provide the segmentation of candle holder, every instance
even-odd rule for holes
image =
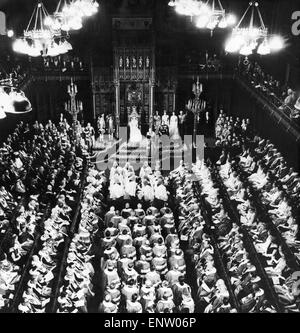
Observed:
[[[77,122],[78,114],[83,111],[83,105],[82,101],[76,99],[77,93],[78,95],[78,90],[77,86],[73,81],[71,78],[71,82],[68,86],[68,93],[70,97],[69,101],[65,103],[65,111],[69,113],[72,117],[72,119],[73,137],[75,138],[76,143],[78,143],[79,139],[79,137],[77,131]]]
[[[201,112],[205,111],[206,109],[206,101],[200,98],[203,91],[203,86],[200,82],[198,76],[197,78],[197,82],[193,84],[192,92],[194,93],[195,97],[195,98],[190,100],[188,103],[188,109],[193,112],[194,116],[194,120],[193,141],[193,147],[196,148],[197,129],[197,125],[200,119]]]

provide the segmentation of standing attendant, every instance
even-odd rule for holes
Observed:
[[[171,117],[170,120],[169,132],[171,140],[176,140],[180,139],[179,131],[178,126],[178,118],[175,113],[176,112],[173,112]]]
[[[184,138],[184,128],[186,116],[183,112],[182,110],[181,110],[178,117],[179,121],[178,123],[179,129],[179,133],[182,139]]]
[[[112,115],[109,115],[108,120],[108,132],[110,141],[112,138],[113,140],[114,130],[115,132],[114,127],[114,123]]]
[[[167,116],[167,111],[165,110],[164,109],[164,113],[162,117],[162,125],[165,125],[169,127],[170,125],[169,121],[170,121],[168,114]]]
[[[95,131],[93,127],[92,127],[90,123],[88,123],[86,128],[84,130],[86,141],[87,147],[88,145],[88,149],[91,149],[93,147],[95,140]]]
[[[100,137],[100,141],[103,141],[106,128],[105,120],[104,118],[104,114],[103,114],[99,117],[98,118],[97,125],[98,129],[98,133]]]
[[[160,116],[158,111],[157,110],[154,116],[154,121],[155,133],[158,134],[160,126],[161,126],[161,122],[162,122],[161,116]]]

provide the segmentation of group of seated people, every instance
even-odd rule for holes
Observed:
[[[173,210],[168,206],[169,198],[165,201],[161,201],[161,205],[141,203],[144,201],[137,200],[138,204],[134,205],[133,199],[128,199],[121,211],[117,211],[113,205],[105,215],[102,243],[103,256],[102,261],[104,298],[99,307],[99,312],[108,313],[126,312],[131,313],[171,313],[175,312],[194,313],[195,306],[190,285],[185,281],[186,267],[184,253],[180,246]],[[148,178],[153,172],[150,167],[146,172]]]
[[[29,275],[28,281],[22,296],[22,301],[18,306],[18,310],[23,313],[43,313],[47,312],[47,307],[51,300],[54,292],[54,282],[58,275],[61,262],[61,256],[68,233],[72,224],[72,217],[76,204],[76,197],[81,185],[80,175],[83,170],[83,163],[81,158],[77,158],[76,162],[60,170],[64,177],[60,182],[59,188],[56,194],[54,192],[54,199],[52,202],[50,216],[44,221],[37,246],[31,259]]]
[[[63,283],[60,289],[58,300],[58,306],[57,313],[85,313],[89,312],[91,298],[95,297],[95,284],[94,280],[95,274],[99,268],[95,262],[95,258],[97,251],[95,248],[95,241],[100,230],[99,220],[104,217],[105,203],[105,199],[103,194],[107,183],[107,177],[102,173],[91,167],[88,172],[86,185],[84,190],[83,197],[81,204],[81,216],[79,226],[77,232],[71,242],[67,259],[67,265]]]
[[[73,163],[76,156],[75,147],[71,145],[69,134],[65,130],[61,130],[50,120],[46,125],[36,122],[32,125],[20,123],[13,134],[8,136],[7,140],[1,146],[0,151],[1,163],[0,161],[1,175],[0,182],[6,189],[11,191],[17,197],[35,195],[46,189],[46,179],[52,176],[50,170],[57,172],[55,166],[56,160],[58,166],[63,166],[63,157],[66,153],[68,165]],[[47,186],[53,187],[55,185],[53,182]]]
[[[196,195],[193,190],[193,173],[182,163],[177,169],[172,172],[170,176],[175,188],[179,214],[179,225],[178,229],[180,238],[187,246],[187,252],[191,258],[191,264],[195,271],[195,275],[197,283],[196,307],[199,312],[210,313],[235,313],[236,309],[232,306],[230,296],[224,280],[221,278],[215,263],[215,250],[211,242],[211,238],[206,232],[205,227],[206,223],[202,214]]]
[[[285,312],[299,312],[299,272],[291,262],[291,256],[299,266],[300,246],[298,230],[300,181],[298,173],[288,166],[281,154],[270,142],[252,134],[249,121],[227,117],[222,111],[216,127],[217,143],[223,150],[215,168],[209,163],[198,160],[196,164],[189,166],[181,162],[178,168],[163,178],[159,163],[152,169],[146,161],[137,172],[131,163],[114,163],[108,174],[91,165],[84,177],[85,185],[81,201],[76,202],[76,196],[82,183],[83,156],[92,144],[89,126],[80,130],[85,133],[83,143],[72,144],[72,130],[63,116],[57,126],[50,121],[44,125],[36,122],[32,125],[20,123],[0,148],[0,310],[9,310],[12,306],[22,313],[41,313],[51,311],[57,286],[59,284],[56,313],[92,312],[94,302],[99,313],[194,313],[277,312],[276,307],[269,298],[268,285],[264,284],[264,274],[269,280]],[[74,210],[79,204],[81,209],[74,237],[72,230]],[[65,264],[61,286],[57,281]],[[66,263],[62,259],[63,251],[68,250]],[[237,220],[233,219],[231,209],[237,212]],[[248,238],[252,243],[254,254],[249,249]],[[257,259],[262,265],[264,273],[258,268]],[[223,197],[224,188],[228,198]]]
[[[240,307],[240,311],[244,313],[270,312],[274,312],[274,309],[265,296],[265,290],[261,278],[258,273],[257,268],[254,264],[253,259],[245,245],[244,234],[236,223],[233,222],[229,215],[227,207],[222,199],[219,186],[215,182],[212,176],[212,172],[211,167],[207,166],[204,161],[199,162],[195,165],[194,172],[201,187],[201,194],[205,196],[205,204],[211,219],[212,228],[217,239],[217,245],[222,255],[223,261],[227,269],[227,273],[230,278],[231,287]]]
[[[67,135],[68,136],[72,137],[73,140],[76,141],[77,147],[81,152],[81,154],[87,157],[89,154],[89,152],[94,145],[95,141],[95,131],[93,127],[92,127],[90,123],[87,123],[86,126],[78,120],[76,126],[76,130],[74,135],[73,130],[73,128],[69,123],[65,116],[61,112],[57,127],[60,132],[63,133],[63,142],[67,141],[66,140]],[[75,139],[74,137],[75,134]]]
[[[82,216],[78,231],[71,243],[63,285],[60,291],[58,312],[89,312],[89,305],[95,296],[94,274],[99,268],[94,260],[95,253],[100,250],[94,248],[96,234],[101,232],[101,290],[102,300],[97,311],[103,313],[116,313],[120,312],[137,313],[144,312],[148,313],[191,312],[196,311],[210,313],[233,313],[238,311],[233,306],[225,281],[220,276],[215,261],[215,249],[206,226],[207,222],[204,217],[196,195],[193,190],[193,183],[196,179],[201,184],[202,194],[206,196],[206,204],[211,207],[213,228],[217,241],[218,251],[222,253],[222,258],[229,274],[231,286],[238,301],[242,312],[276,312],[265,295],[265,290],[250,255],[245,249],[243,233],[238,225],[230,220],[212,178],[209,168],[203,163],[198,162],[192,171],[182,163],[179,168],[170,173],[168,180],[171,192],[174,185],[175,206],[172,211],[166,202],[161,209],[150,205],[145,212],[141,202],[134,207],[130,197],[126,199],[123,208],[120,212],[112,206],[107,210],[104,187],[111,185],[104,172],[99,172],[93,166],[89,171],[81,212]],[[185,257],[190,257],[191,267],[195,269],[197,288],[194,294],[192,285],[185,280],[187,266]],[[178,205],[178,223],[175,222],[175,213]],[[183,244],[187,244],[184,257]],[[116,199],[110,202],[118,204]],[[245,220],[241,217],[242,225]]]
[[[70,224],[70,220],[69,215],[72,209],[66,203],[64,195],[60,195],[56,206],[52,209],[50,217],[44,222],[44,232],[40,239],[39,251],[32,257],[31,264],[31,268],[29,272],[29,279],[22,295],[22,301],[18,306],[18,310],[23,313],[45,313],[47,306],[51,300],[53,282],[55,278],[55,271],[58,267],[58,262],[59,255],[62,250],[64,239]]]
[[[277,240],[268,224],[257,212],[255,205],[255,201],[245,186],[232,161],[228,158],[229,167],[225,164],[220,166],[220,174],[229,194],[230,198],[235,204],[240,217],[241,224],[245,226],[249,232],[256,250],[263,258],[265,265],[265,271],[271,279],[275,290],[278,295],[280,300],[288,311],[297,310],[297,294],[293,288],[295,287],[294,282],[294,271],[289,267],[281,244]],[[292,236],[293,232],[299,228],[295,223],[289,228],[284,230],[290,234],[292,244],[296,245],[295,235]],[[298,241],[298,249],[300,244]],[[270,195],[268,192],[266,195]]]
[[[124,167],[119,166],[117,162],[114,162],[110,173],[110,186],[109,190],[111,199],[114,200],[124,199],[124,200],[132,198],[133,200],[136,198],[148,206],[155,202],[156,205],[161,204],[168,201],[168,195],[166,187],[164,183],[164,179],[161,174],[159,165],[160,163],[158,162],[153,173],[153,171],[146,160],[139,171],[139,176],[136,176],[134,168],[129,162],[125,163]]]
[[[31,132],[28,124],[20,123],[15,130],[2,145],[0,149],[0,155],[1,159],[0,166],[1,171],[0,182],[1,189],[0,194],[0,219],[1,233],[4,233],[6,229],[10,226],[10,222],[21,198],[25,198],[29,202],[31,196],[41,195],[41,199],[45,197],[48,190],[53,190],[55,183],[46,183],[46,178],[52,176],[50,170],[55,170],[55,166],[53,160],[57,158],[59,166],[62,162],[59,159],[59,154],[65,154],[61,149],[59,140],[55,140],[55,136],[47,127],[44,131],[40,127],[41,124],[35,124]],[[44,201],[40,200],[41,204]]]
[[[281,201],[280,210],[285,211],[285,215],[279,214],[283,218],[289,219],[291,215],[298,219],[300,184],[300,178],[298,174],[293,168],[289,168],[285,159],[275,146],[268,140],[264,139],[259,136],[248,136],[245,132],[242,137],[243,145],[237,150],[233,151],[231,145],[224,143],[222,153],[217,164],[225,164],[229,168],[229,164],[226,161],[228,157],[228,153],[231,153],[233,159],[238,160],[244,171],[249,173],[249,180],[256,191],[262,191],[262,202],[267,203],[272,206],[276,206],[273,212],[278,216],[278,206]],[[240,134],[241,127],[236,131]]]
[[[289,168],[282,155],[271,142],[258,136],[252,137],[245,135],[242,149],[234,153],[229,145],[225,146],[217,165],[220,165],[220,173],[231,199],[237,205],[237,210],[241,217],[241,222],[249,231],[253,238],[256,249],[264,258],[267,273],[271,278],[280,300],[288,311],[297,311],[299,304],[298,278],[297,271],[300,263],[299,218],[299,207],[300,179],[298,174],[293,168]],[[287,264],[291,256],[297,267]],[[290,250],[288,254],[283,250],[285,244]]]
[[[6,54],[0,58],[0,80],[1,84],[6,84],[10,85],[13,84],[13,86],[19,87],[24,81],[28,76],[28,71],[24,63],[23,63],[10,54]]]
[[[294,90],[287,86],[282,84],[281,82],[273,78],[273,76],[265,73],[261,66],[257,62],[253,62],[247,61],[245,62],[240,58],[239,67],[240,73],[247,78],[250,82],[255,88],[260,90],[267,98],[279,108],[285,112],[290,118],[298,121],[300,117],[300,98]]]
[[[253,142],[246,144],[244,150],[240,155],[241,165],[245,171],[251,173],[249,180],[257,190],[263,190],[265,187],[269,194],[265,193],[263,201],[268,203],[275,208],[281,201],[285,201],[285,205],[282,205],[282,212],[285,210],[286,214],[281,216],[288,219],[293,207],[295,211],[299,206],[300,178],[297,172],[295,172],[294,168],[289,168],[286,161],[276,147],[268,140],[257,137]],[[279,207],[276,208],[273,213],[276,213]],[[289,208],[284,206],[290,206],[290,210]]]
[[[242,124],[247,123],[250,128],[251,125],[249,121],[244,119],[242,121],[238,118],[228,117],[221,111],[216,127],[216,145],[223,148],[221,156],[218,163],[224,164],[229,151],[233,157],[237,157],[244,166],[244,170],[252,174],[249,180],[258,191],[271,183],[270,191],[274,192],[274,199],[278,199],[278,196],[283,196],[292,205],[294,212],[299,208],[300,178],[298,174],[293,168],[289,168],[287,162],[277,148],[270,141],[253,134],[252,131],[245,131]],[[232,141],[227,141],[228,135],[230,138],[238,136],[240,144],[237,149],[233,149]],[[235,123],[235,126],[230,126],[230,131],[226,127],[222,127],[226,122],[226,118],[231,119],[231,124]]]
[[[0,188],[0,242],[5,234],[9,226],[9,220],[13,218],[13,213],[17,210],[18,204],[17,200],[16,199],[11,192],[4,187],[6,186],[1,185]]]
[[[65,234],[65,226],[70,223],[70,209],[66,203],[74,205],[74,196],[80,184],[80,173],[82,169],[83,161],[81,157],[76,155],[68,134],[64,140],[64,134],[50,121],[44,126],[36,122],[33,126],[26,124],[20,123],[14,132],[1,147],[1,167],[3,171],[1,179],[1,210],[7,215],[1,217],[1,235],[3,231],[5,235],[1,241],[0,274],[0,285],[1,293],[0,310],[8,310],[13,304],[19,280],[25,276],[28,264],[31,268],[29,272],[30,278],[28,285],[29,294],[24,293],[24,298],[19,310],[23,312],[42,312],[44,308],[43,293],[47,294],[46,286],[49,281],[51,266],[55,266],[55,258],[58,247]],[[47,211],[53,209],[50,218],[45,220]],[[26,286],[22,286],[21,291]]]
[[[235,120],[233,116],[226,116],[223,110],[221,110],[215,126],[215,133],[216,141],[215,145],[218,147],[230,146],[233,148],[240,149],[244,143],[245,136],[250,136],[251,138],[252,132],[251,125],[249,119],[240,119],[238,116]]]
[[[2,280],[1,288],[2,290],[0,310],[8,309],[12,304],[13,298],[15,294],[16,287],[22,275],[31,251],[33,247],[37,231],[41,225],[44,212],[42,205],[39,205],[36,197],[32,197],[27,205],[23,204],[18,212],[17,216],[15,219],[14,227],[7,240],[3,242],[1,247],[2,253],[2,258],[5,258],[3,262],[11,265],[11,268],[14,267],[17,273],[17,277],[11,280],[7,277]],[[9,223],[13,223],[12,218]],[[12,269],[11,273],[15,271]]]

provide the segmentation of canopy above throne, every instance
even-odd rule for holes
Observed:
[[[130,121],[135,118],[138,120],[140,119],[140,116],[137,110],[137,108],[138,107],[134,106],[132,108],[131,114],[130,112],[129,119]]]

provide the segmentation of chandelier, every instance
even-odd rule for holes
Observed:
[[[22,38],[17,38],[13,45],[13,50],[19,53],[26,54],[32,57],[44,56],[48,56],[53,57],[66,53],[73,48],[71,45],[62,34],[60,27],[55,27],[46,25],[45,22],[49,22],[50,18],[49,14],[44,6],[42,2],[38,2],[34,10],[28,25],[24,33]]]
[[[74,9],[71,5],[71,3],[69,3],[65,0],[60,0],[56,9],[53,15],[51,16],[46,17],[44,22],[46,26],[50,27],[53,30],[60,30],[64,31],[68,33],[71,30],[80,30],[82,27],[82,17],[79,12]]]
[[[258,54],[263,55],[267,55],[273,52],[278,51],[284,47],[284,43],[281,37],[274,35],[270,35],[266,26],[265,25],[260,11],[258,2],[250,2],[248,7],[237,26],[233,30],[232,34],[226,44],[225,48],[226,52],[231,53],[236,53],[238,52],[242,55],[247,56],[251,55],[256,48]],[[242,23],[246,20],[247,14],[251,11],[250,19],[250,23],[244,27],[242,27]],[[257,16],[259,24],[255,26],[255,20]]]
[[[211,31],[218,27],[219,28],[224,29],[235,24],[236,22],[236,18],[233,14],[226,15],[226,12],[222,5],[221,0],[209,0],[201,6],[201,11],[197,18],[196,23],[197,28],[205,28],[211,30]]]
[[[71,3],[71,7],[72,7],[76,10],[78,10],[81,16],[84,17],[89,17],[97,13],[98,11],[99,5],[97,1],[95,0],[73,0]]]
[[[60,0],[56,9],[53,15],[46,18],[45,24],[55,30],[59,29],[63,31],[68,32],[72,30],[80,30],[83,25],[83,17],[89,17],[97,13],[99,6],[98,2],[94,0]]]
[[[221,0],[208,0],[204,1],[198,0],[171,0],[168,5],[175,8],[175,11],[179,14],[189,16],[196,19],[196,26],[201,29],[206,28],[212,31],[217,27],[223,29],[236,23],[236,19],[234,15],[226,15],[225,10],[222,5]]]
[[[203,2],[200,0],[172,0],[167,4],[171,7],[175,8],[175,10],[178,14],[187,16],[191,16],[191,17],[200,15],[201,11],[201,7],[203,6]]]

